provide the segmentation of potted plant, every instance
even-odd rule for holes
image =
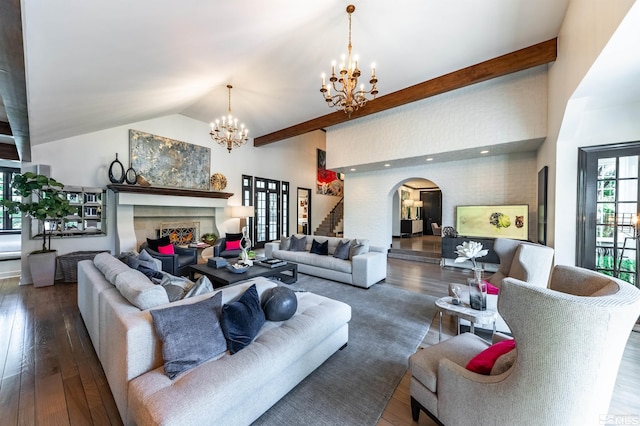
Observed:
[[[206,233],[202,235],[201,240],[205,243],[211,246],[213,245],[218,238],[218,235],[214,233]]]
[[[0,204],[7,209],[10,214],[21,212],[27,216],[40,222],[39,229],[42,229],[42,249],[33,252],[28,255],[28,261],[33,280],[34,286],[39,287],[53,285],[55,279],[56,251],[51,249],[51,235],[55,229],[48,229],[46,221],[56,221],[53,223],[61,223],[66,216],[76,213],[77,208],[71,206],[63,191],[64,185],[52,178],[30,172],[14,176],[11,186],[16,195],[23,197],[22,201],[2,200]]]

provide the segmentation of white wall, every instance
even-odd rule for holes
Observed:
[[[546,134],[547,88],[546,65],[447,93],[330,128],[327,132],[327,160],[329,168],[343,168],[401,158],[407,158],[478,147],[544,138]],[[393,194],[401,184],[409,179],[422,178],[430,180],[442,190],[443,204],[442,226],[454,226],[454,207],[460,204],[530,204],[530,239],[536,238],[537,173],[535,153],[522,153],[408,167],[393,168],[374,172],[346,172],[345,185],[345,237],[370,238],[375,244],[390,247],[393,230]]]
[[[577,165],[578,147],[640,140],[640,123],[638,119],[638,99],[631,99],[622,92],[619,97],[628,101],[621,104],[612,104],[607,108],[588,111],[589,99],[589,90],[576,91],[581,85],[593,80],[610,78],[608,68],[613,65],[606,55],[607,49],[616,49],[615,33],[620,30],[619,26],[632,6],[636,15],[639,7],[633,0],[610,1],[604,0],[572,0],[569,6],[558,37],[558,58],[549,70],[549,124],[548,137],[538,154],[538,169],[548,164],[549,170],[548,243],[556,249],[555,263],[575,265],[576,245]],[[634,33],[638,34],[637,22],[631,26]],[[605,69],[601,72],[597,72],[600,66]],[[607,97],[614,95],[608,92]]]
[[[120,161],[127,167],[129,163],[129,128],[211,148],[211,174],[218,172],[227,176],[228,186],[224,191],[235,194],[228,201],[229,205],[241,205],[241,178],[242,174],[271,179],[289,181],[292,193],[290,232],[295,231],[295,190],[298,186],[315,188],[317,164],[317,148],[325,149],[325,133],[318,131],[259,148],[254,148],[251,142],[230,152],[210,140],[208,124],[180,115],[172,115],[34,146],[32,152],[33,163],[51,165],[51,176],[67,185],[105,187],[108,183],[108,168],[118,152]],[[114,249],[115,234],[112,206],[107,206],[109,213],[108,234],[104,237],[88,237],[52,240],[52,247],[61,254],[81,250]],[[317,195],[313,193],[312,225],[314,229],[339,199],[335,197]],[[28,235],[23,235],[23,254],[38,249],[40,242],[28,239]],[[237,232],[238,219],[230,219],[223,222],[221,232]],[[22,283],[30,283],[31,279],[26,262],[26,256],[23,256]]]
[[[542,138],[546,136],[547,120],[547,66],[541,66],[449,92],[332,127],[327,132],[327,166],[332,169],[454,151],[505,143]]]
[[[442,202],[443,226],[455,226],[455,206],[460,205],[526,204],[530,205],[529,238],[535,240],[537,233],[536,223],[537,185],[536,154],[531,152],[460,161],[363,173],[354,173],[347,175],[345,182],[345,238],[369,238],[373,245],[390,247],[393,227],[393,210],[397,209],[394,199],[401,184],[410,179],[423,178],[434,182],[442,190]]]

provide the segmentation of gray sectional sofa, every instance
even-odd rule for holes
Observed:
[[[306,242],[303,250],[297,251],[292,251],[290,241],[282,240],[271,242],[265,244],[265,257],[270,258],[275,258],[293,262],[298,264],[298,271],[307,274],[345,283],[364,288],[368,288],[386,278],[387,268],[387,250],[382,247],[370,246],[368,240],[362,239],[350,239],[343,238],[297,234],[289,238],[306,238]],[[348,259],[342,259],[334,257],[335,251],[339,242],[350,241],[352,246],[358,245],[364,247],[360,250],[351,252]],[[310,252],[314,238],[318,243],[328,242],[328,255],[321,255]]]
[[[124,424],[131,425],[179,425],[214,424],[243,425],[251,423],[267,410],[348,341],[348,323],[351,317],[351,308],[344,303],[308,292],[296,293],[298,307],[293,317],[283,322],[266,322],[252,344],[230,356],[228,351],[220,358],[207,361],[171,380],[164,372],[161,341],[156,334],[150,310],[199,302],[222,291],[222,302],[227,303],[240,295],[254,283],[259,295],[278,284],[261,277],[226,287],[215,292],[156,306],[142,310],[130,303],[127,298],[145,307],[167,300],[162,287],[149,282],[131,283],[135,271],[105,252],[92,260],[81,261],[78,265],[78,306],[99,359],[103,368]]]

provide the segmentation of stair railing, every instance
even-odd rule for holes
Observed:
[[[329,223],[330,225],[329,232],[334,234],[334,230],[337,225],[339,221],[343,216],[343,210],[344,198],[341,198],[340,200],[329,213]]]

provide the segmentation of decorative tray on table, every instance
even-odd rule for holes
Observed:
[[[249,265],[244,265],[236,263],[237,264],[230,264],[226,265],[227,271],[228,269],[231,273],[235,273],[238,274],[246,272],[250,267]]]

